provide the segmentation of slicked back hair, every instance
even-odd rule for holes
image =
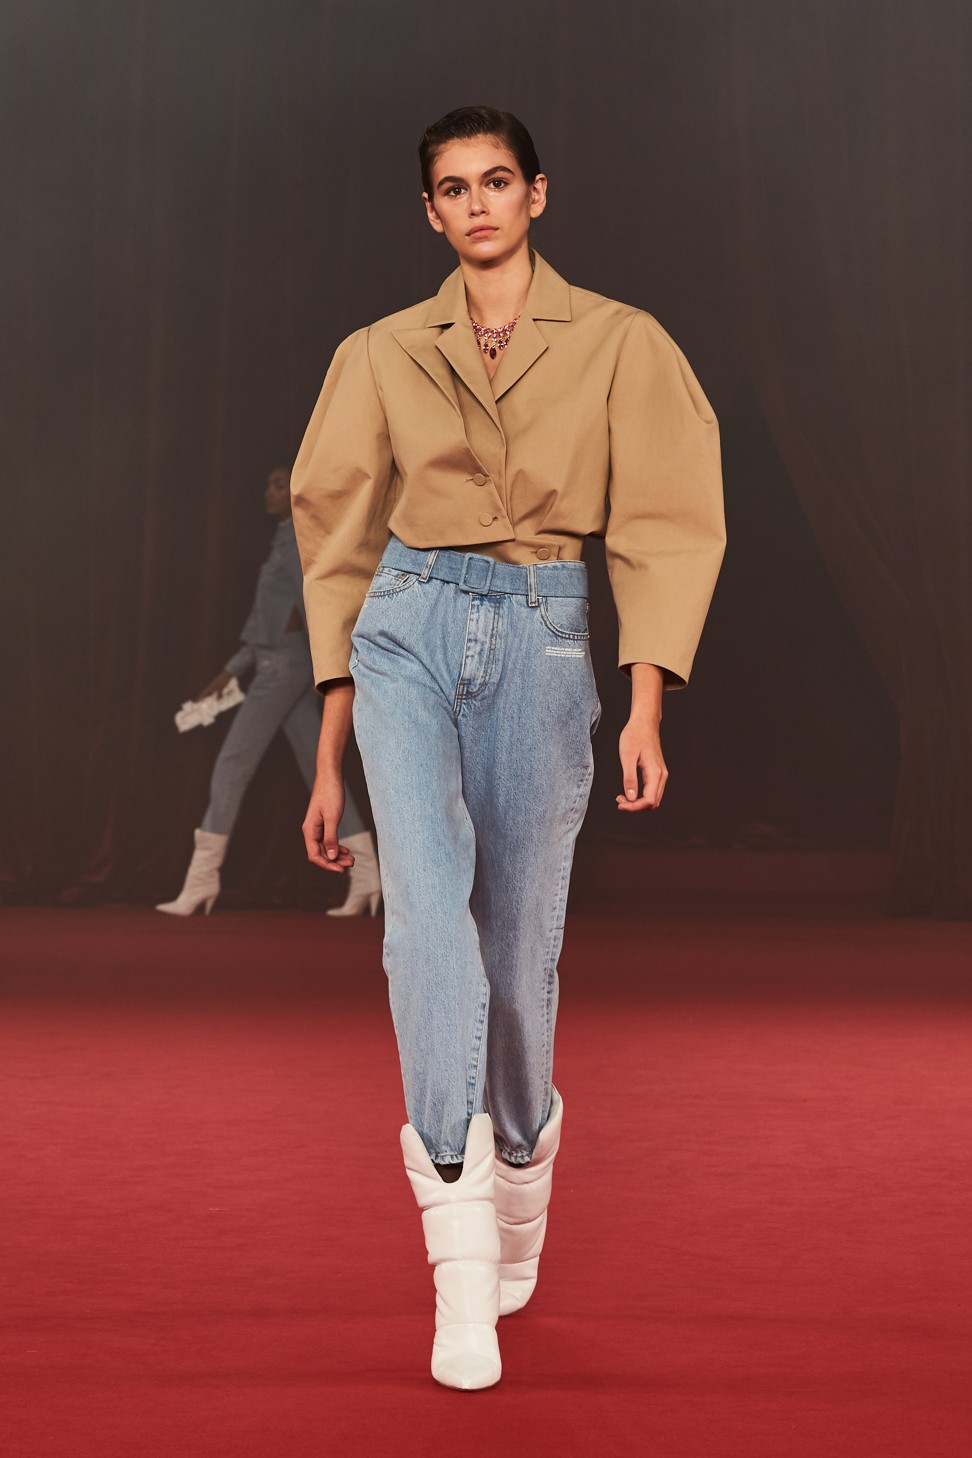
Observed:
[[[431,175],[435,160],[442,147],[452,141],[473,139],[482,136],[493,136],[513,154],[526,181],[532,184],[541,169],[534,144],[527,128],[511,113],[494,107],[462,107],[450,112],[427,128],[419,144],[419,155],[424,189],[431,199],[432,194]]]

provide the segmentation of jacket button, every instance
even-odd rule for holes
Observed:
[[[488,477],[481,473],[476,473],[470,478],[473,484],[480,487],[486,485]]]
[[[479,517],[480,524],[485,527],[492,525],[496,517],[486,513],[482,513]]]
[[[544,561],[548,560],[551,554],[549,549],[545,548],[541,548],[536,551],[536,555],[539,560]]]

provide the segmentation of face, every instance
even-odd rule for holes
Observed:
[[[531,221],[544,211],[546,199],[546,177],[540,173],[532,184],[526,181],[513,154],[494,137],[486,136],[448,143],[439,153],[432,167],[432,193],[423,193],[429,222],[435,231],[443,233],[462,261],[484,265],[498,263],[524,249]]]
[[[284,468],[275,468],[268,476],[264,495],[265,509],[269,515],[283,518],[291,514],[290,473]]]

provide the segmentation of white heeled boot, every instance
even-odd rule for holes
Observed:
[[[327,915],[334,916],[376,915],[381,897],[381,884],[374,840],[369,832],[365,831],[346,837],[344,843],[354,856],[356,862],[347,873],[348,886],[346,899],[342,905],[328,910]]]
[[[170,914],[184,916],[192,915],[202,903],[208,915],[220,891],[220,868],[224,860],[229,836],[195,829],[195,847],[181,892],[174,901],[157,905],[156,910]]]
[[[553,1163],[559,1147],[563,1107],[559,1093],[553,1088],[549,1118],[541,1131],[530,1164],[514,1167],[496,1155],[494,1195],[501,1249],[499,1272],[500,1280],[500,1316],[510,1314],[522,1308],[530,1298],[536,1285],[539,1260],[544,1241],[551,1188]]]
[[[433,1266],[436,1291],[436,1328],[431,1361],[432,1376],[443,1385],[465,1391],[489,1387],[499,1380],[502,1368],[496,1332],[499,1309],[499,1237],[493,1200],[495,1156],[491,1120],[485,1113],[473,1116],[468,1129],[462,1174],[456,1182],[444,1182],[433,1165],[418,1133],[409,1123],[402,1129],[401,1140],[407,1174],[420,1209],[429,1262]]]

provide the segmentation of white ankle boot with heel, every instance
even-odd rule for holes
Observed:
[[[552,1182],[552,1171],[560,1140],[563,1106],[559,1093],[553,1088],[549,1117],[541,1132],[530,1163],[522,1166],[512,1166],[496,1155],[494,1194],[501,1249],[499,1273],[500,1281],[500,1315],[508,1315],[520,1310],[530,1298],[536,1285],[539,1260],[544,1241]]]
[[[220,868],[224,860],[229,839],[226,835],[195,829],[195,848],[180,895],[173,901],[157,905],[156,910],[173,915],[190,916],[201,906],[208,915],[220,892]]]
[[[485,1113],[472,1117],[467,1136],[462,1173],[457,1182],[444,1182],[431,1161],[419,1133],[409,1124],[402,1129],[401,1140],[407,1175],[421,1212],[429,1263],[433,1266],[436,1291],[436,1327],[431,1364],[432,1377],[445,1386],[462,1390],[477,1390],[495,1385],[502,1371],[496,1328],[499,1311],[499,1272],[500,1240],[494,1203],[494,1145],[491,1120]]]
[[[347,836],[343,842],[352,853],[355,863],[347,873],[348,882],[346,899],[341,906],[328,910],[327,916],[358,916],[367,914],[373,916],[377,914],[381,898],[381,884],[375,845],[372,835],[366,830],[354,835]]]

